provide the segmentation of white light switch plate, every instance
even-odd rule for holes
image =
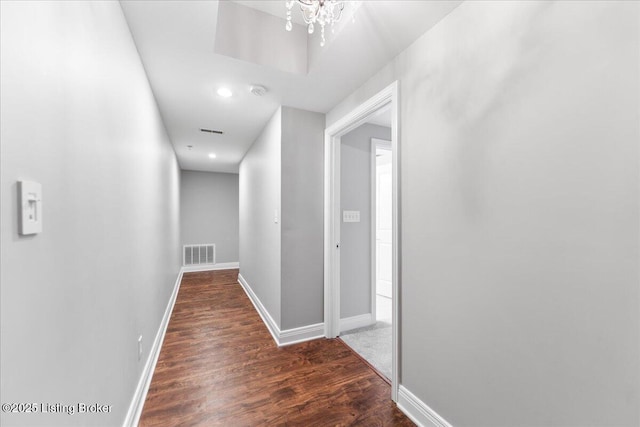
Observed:
[[[347,210],[343,211],[343,222],[360,222],[360,211],[345,211]]]
[[[29,181],[18,181],[17,185],[18,189],[18,200],[20,213],[19,216],[19,233],[22,235],[28,235],[40,233],[42,230],[42,192],[40,183]]]

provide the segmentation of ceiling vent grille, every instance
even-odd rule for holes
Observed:
[[[210,133],[219,134],[221,135],[225,132],[218,130],[214,130],[202,128],[199,130],[206,133]]]
[[[267,90],[264,86],[258,85],[253,85],[250,87],[250,91],[253,95],[258,96],[264,96],[266,94]]]
[[[183,266],[205,265],[209,264],[210,265],[215,264],[215,244],[192,244],[192,245],[183,245]]]

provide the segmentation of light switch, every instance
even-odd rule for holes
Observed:
[[[343,211],[343,222],[360,222],[360,211],[345,211],[347,210]]]
[[[18,181],[18,201],[20,209],[19,222],[19,233],[22,235],[28,235],[40,233],[42,230],[42,195],[41,184],[30,181]]]

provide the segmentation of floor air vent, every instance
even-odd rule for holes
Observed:
[[[215,244],[202,244],[198,245],[183,245],[183,266],[195,266],[200,265],[215,264]]]

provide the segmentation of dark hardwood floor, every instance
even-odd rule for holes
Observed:
[[[316,426],[358,425],[369,426],[410,426],[414,424],[390,401],[390,386],[340,341],[324,339],[278,348],[237,280],[238,270],[184,274],[181,286],[141,417],[140,426],[263,426],[267,425]]]

